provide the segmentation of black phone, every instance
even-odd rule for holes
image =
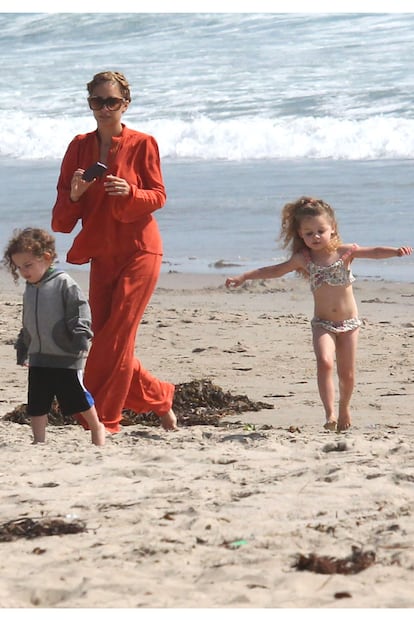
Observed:
[[[101,178],[104,174],[107,169],[106,165],[100,162],[93,163],[93,165],[86,169],[82,176],[82,179],[89,182],[96,178]]]

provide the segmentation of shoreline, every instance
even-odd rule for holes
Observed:
[[[162,272],[176,271],[221,276],[229,264],[235,265],[228,270],[244,271],[284,260],[285,254],[279,245],[280,211],[285,203],[303,194],[322,196],[336,209],[342,240],[365,245],[412,245],[410,237],[413,223],[409,179],[412,173],[412,161],[408,159],[390,160],[369,160],[281,159],[232,161],[163,158],[162,166],[167,195],[166,205],[155,213],[163,241],[164,251]],[[0,169],[0,182],[5,192],[0,201],[2,224],[0,243],[4,248],[15,227],[36,226],[50,230],[51,211],[56,199],[56,187],[61,160],[20,160],[6,159]],[[354,268],[356,277],[414,282],[414,256],[401,260],[378,261],[360,260]],[[71,234],[55,233],[56,245],[63,269],[72,269],[64,260],[79,228],[79,223]],[[251,179],[255,179],[255,188],[251,187]]]
[[[243,265],[230,264],[220,268],[215,268],[221,270],[214,273],[193,271],[181,271],[164,267],[164,271],[161,271],[155,292],[160,289],[173,290],[203,290],[213,288],[224,288],[224,284],[227,277],[244,271]],[[398,292],[402,290],[409,292],[411,287],[414,293],[414,274],[412,281],[390,279],[375,277],[356,277],[355,287],[372,291],[376,288],[389,287],[391,291]],[[80,267],[60,261],[55,265],[72,275],[86,292],[88,289],[89,267]],[[17,287],[4,266],[0,264],[0,284],[4,293],[19,293],[23,291],[24,283],[20,277]],[[289,286],[295,286],[295,282],[301,282],[301,278],[294,275],[278,279],[268,280],[265,286],[266,290],[271,289],[277,290],[280,283]],[[257,287],[252,283],[246,287],[259,293],[262,286]]]

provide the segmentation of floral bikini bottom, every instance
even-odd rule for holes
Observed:
[[[352,318],[341,321],[333,321],[321,319],[315,316],[311,321],[312,328],[319,327],[327,331],[335,334],[353,331],[354,330],[362,326],[362,321],[358,318]]]

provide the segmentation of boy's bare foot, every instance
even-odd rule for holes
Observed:
[[[99,446],[103,446],[105,443],[106,433],[105,426],[101,423],[99,423],[99,426],[95,429],[91,430],[91,439],[93,444]]]
[[[164,430],[169,431],[175,431],[178,429],[177,424],[177,419],[173,410],[171,408],[167,413],[160,416],[160,418],[161,424]]]
[[[324,425],[324,429],[331,431],[335,431],[337,427],[337,423],[336,420],[328,420]]]

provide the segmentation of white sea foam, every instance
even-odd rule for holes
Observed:
[[[356,160],[379,159],[414,159],[414,119],[409,119],[379,116],[361,120],[340,119],[326,117],[284,118],[272,119],[256,117],[246,117],[242,119],[214,120],[204,116],[185,121],[177,119],[155,119],[140,123],[138,118],[124,119],[129,126],[156,135],[162,157],[213,160],[221,159],[232,160],[310,158]],[[89,117],[65,117],[61,118],[31,115],[20,111],[11,111],[3,121],[3,137],[0,146],[0,155],[18,159],[53,160],[61,158],[69,141],[76,134],[95,129],[94,121]]]

